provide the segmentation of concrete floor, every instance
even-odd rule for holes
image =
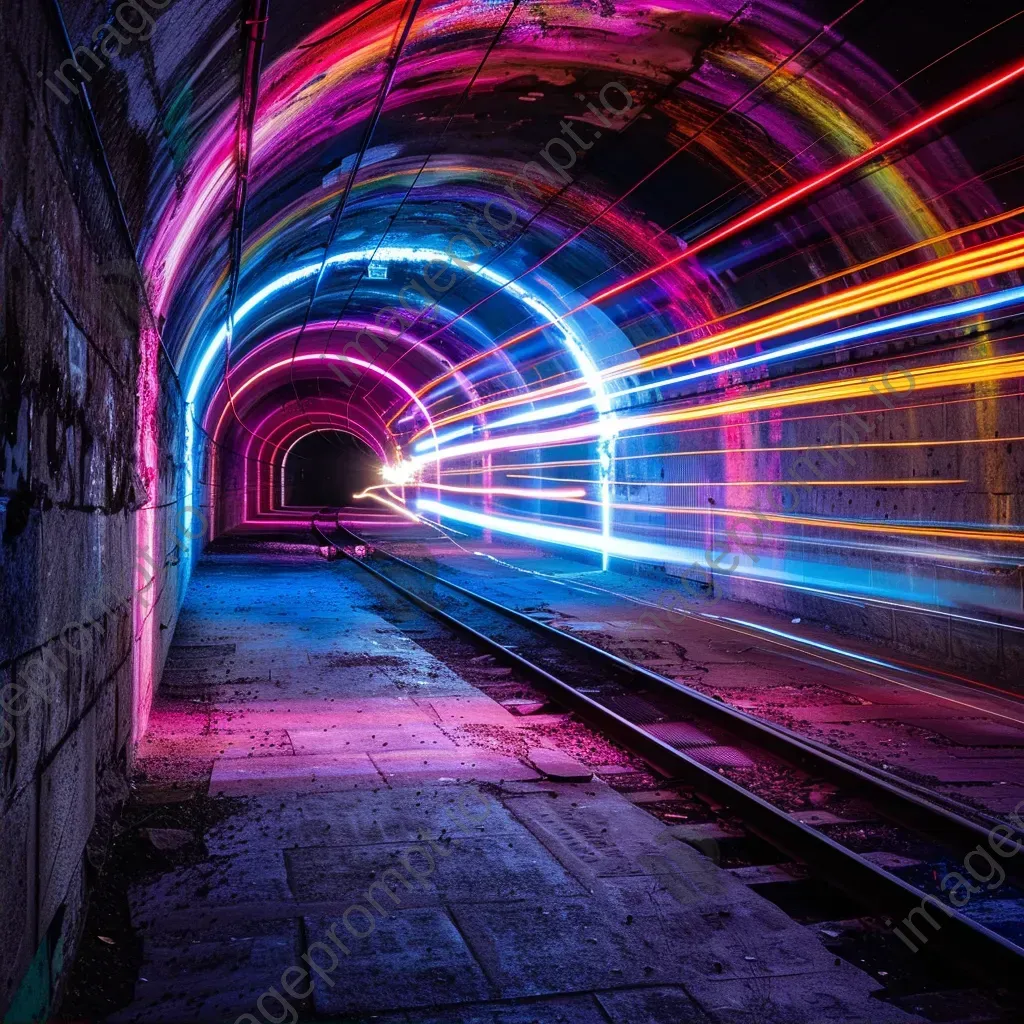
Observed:
[[[614,1024],[894,1022],[917,1020],[871,996],[878,983],[824,948],[817,937],[690,846],[605,780],[624,770],[622,762],[581,766],[553,743],[538,751],[538,716],[520,718],[468,683],[375,611],[354,567],[297,554],[206,556],[197,567],[141,754],[135,800],[158,823],[190,802],[207,808],[201,829],[139,828],[140,840],[161,852],[136,873],[128,895],[131,928],[139,945],[134,983],[105,1019],[118,1022],[279,1022],[300,1019],[450,1024]],[[481,739],[494,729],[523,738],[518,757]]]

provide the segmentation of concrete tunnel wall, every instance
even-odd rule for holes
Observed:
[[[62,105],[37,83],[37,73],[61,61],[65,47],[44,5],[13,3],[0,23],[4,59],[0,64],[5,119],[0,123],[3,235],[0,245],[0,363],[0,422],[3,428],[0,570],[0,907],[0,1019],[42,1019],[55,998],[63,966],[72,962],[89,882],[102,863],[109,827],[125,791],[137,724],[137,567],[154,564],[142,607],[153,637],[152,675],[159,677],[187,582],[191,557],[179,530],[184,401],[173,368],[160,352],[155,425],[160,444],[152,513],[153,557],[139,559],[137,522],[148,495],[138,464],[140,337],[150,330],[129,240],[82,104]]]
[[[1024,566],[976,564],[967,572],[949,557],[937,557],[932,543],[898,533],[901,524],[937,525],[960,522],[990,522],[1012,528],[1024,488],[1024,455],[1021,397],[994,403],[983,387],[921,399],[897,373],[893,375],[893,393],[851,412],[815,409],[815,415],[779,416],[761,425],[744,423],[697,429],[661,438],[662,451],[729,452],[658,458],[642,437],[618,441],[619,471],[615,501],[632,507],[615,512],[616,530],[672,545],[703,536],[704,557],[692,565],[632,563],[633,571],[664,582],[651,596],[662,604],[673,603],[681,583],[691,593],[709,594],[829,625],[839,633],[863,637],[931,661],[940,661],[1019,688],[1024,670],[1024,633],[1011,628],[1024,610]],[[897,607],[829,592],[813,574],[814,563],[834,565],[835,590],[849,574],[862,573],[882,590],[891,571],[911,581],[913,589],[893,590],[888,596]],[[823,535],[815,520],[893,520],[894,533],[876,543],[861,533]],[[705,482],[722,479],[738,481],[782,481],[788,488],[730,486],[724,497],[730,505],[753,510],[753,516],[736,524],[713,514],[723,501],[723,491]],[[792,570],[807,565],[804,586],[782,586],[751,575],[775,565]],[[865,486],[842,481],[947,478],[961,481],[951,486]],[[956,439],[986,435],[1008,438],[1000,445],[957,444]],[[667,516],[650,507],[693,507],[692,514]],[[806,525],[783,525],[772,516],[802,517]],[[890,344],[880,349],[886,357],[898,351]],[[905,443],[907,447],[874,446],[881,442]]]

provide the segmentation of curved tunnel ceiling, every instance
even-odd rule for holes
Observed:
[[[920,406],[972,383],[1005,390],[1021,375],[1020,346],[1001,326],[1022,305],[1019,146],[1005,131],[1024,115],[1019,23],[995,4],[975,30],[941,25],[925,36],[913,27],[921,15],[877,3],[777,3],[680,0],[664,3],[393,0],[282,5],[257,0],[244,4],[176,2],[156,16],[144,44],[90,86],[138,245],[163,341],[192,407],[187,450],[204,430],[217,457],[272,448],[306,426],[352,429],[382,456],[394,481],[416,485],[390,497],[471,526],[505,525],[507,532],[603,552],[671,562],[673,537],[653,528],[618,481],[661,472],[675,452],[709,448],[712,474],[691,480],[730,487],[670,511],[701,518],[753,506],[765,469],[754,453],[778,438],[784,421],[847,412],[909,372]],[[584,497],[544,504],[498,492],[532,488],[540,499],[570,478],[582,480]],[[69,19],[70,38],[89,38],[97,9],[83,4]],[[839,529],[832,542],[884,550],[886,537]],[[918,552],[969,550],[972,538],[953,534]],[[783,570],[769,559],[754,575],[776,581]],[[809,562],[789,575],[819,582],[824,578]]]

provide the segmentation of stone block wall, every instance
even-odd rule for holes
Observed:
[[[37,74],[55,67],[66,56],[54,5],[38,0],[10,0],[0,21],[0,88],[4,96],[0,138],[0,754],[0,1018],[10,1021],[46,1020],[80,931],[87,888],[99,865],[107,831],[124,792],[131,759],[134,698],[133,663],[137,515],[144,493],[136,466],[138,348],[147,315],[116,197],[83,105],[77,100],[65,106],[44,88]],[[160,356],[159,437],[169,440],[160,455],[154,616],[159,618],[154,667],[161,668],[186,583],[190,557],[178,542],[182,403],[173,368]]]

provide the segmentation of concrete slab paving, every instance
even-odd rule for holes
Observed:
[[[304,794],[300,800],[283,801],[277,796],[252,797],[245,802],[246,811],[213,827],[206,835],[206,846],[211,855],[225,856],[243,852],[257,844],[273,850],[416,842],[423,834],[432,839],[446,840],[522,833],[523,827],[501,804],[482,794],[478,786],[436,785],[422,788],[406,787],[388,790]],[[463,805],[470,813],[483,806],[489,811],[479,824],[460,812]]]
[[[368,755],[373,763],[390,785],[419,785],[431,782],[468,783],[476,781],[489,782],[522,781],[540,778],[539,773],[523,764],[519,759],[484,749],[473,749],[462,747],[450,750],[374,752]]]
[[[931,777],[945,783],[977,783],[988,784],[995,781],[1018,782],[1021,777],[1018,764],[1015,760],[1004,763],[999,759],[972,757],[944,757],[908,756],[901,761],[902,765],[917,773]]]
[[[1015,781],[998,782],[998,788],[985,788],[983,804],[997,813],[1006,814],[1013,812],[1020,814],[1024,809],[1024,786]],[[954,796],[975,800],[979,799],[978,785],[946,784],[941,787],[942,791]]]
[[[699,872],[700,854],[675,839],[673,831],[602,782],[594,781],[582,786],[563,785],[550,787],[542,794],[507,797],[505,802],[511,811],[557,859],[582,880],[592,884],[598,878],[652,873],[651,863],[667,863],[669,851],[680,865],[694,873]]]
[[[177,867],[145,883],[133,886],[128,893],[133,924],[142,934],[159,931],[164,916],[172,911],[187,911],[192,907],[229,907],[251,901],[257,893],[261,900],[285,900],[291,898],[283,851],[253,850],[227,856],[211,857],[201,863]]]
[[[238,1006],[255,1005],[267,988],[266,979],[280,973],[280,964],[295,961],[300,954],[300,937],[297,922],[272,922],[276,927],[256,936],[237,935],[230,943],[187,940],[171,948],[145,943],[144,950],[146,976],[138,982],[132,1006],[109,1018],[111,1024],[221,1024],[236,1017]]]
[[[483,1000],[495,994],[479,964],[447,912],[440,908],[412,908],[397,911],[378,921],[374,931],[365,939],[352,938],[344,929],[337,929],[338,920],[325,917],[304,919],[305,932],[313,940],[332,929],[349,940],[348,953],[341,962],[338,979],[313,976],[315,1008],[320,1014],[347,1014]],[[363,931],[369,926],[361,920],[353,922],[354,930]]]
[[[793,713],[809,723],[832,724],[870,722],[882,720],[888,722],[893,720],[894,710],[890,704],[880,704],[840,703],[814,706],[795,704],[787,705]],[[934,707],[924,704],[905,704],[900,712],[901,717],[934,715]]]
[[[960,745],[976,747],[1001,746],[1024,748],[1024,727],[1014,725],[985,718],[939,718],[931,717],[914,718],[914,724],[947,738]]]
[[[524,828],[519,833],[455,838],[450,846],[384,844],[341,847],[320,847],[285,851],[285,856],[292,893],[298,900],[340,900],[347,894],[361,895],[371,880],[386,867],[395,867],[406,880],[399,892],[402,904],[425,906],[459,902],[488,903],[539,897],[582,895],[584,886],[563,869]],[[417,880],[417,872],[426,876],[422,882]]]
[[[363,728],[371,723],[386,728],[432,723],[438,721],[428,709],[423,709],[413,697],[403,695],[389,696],[376,693],[364,697],[356,695],[348,686],[350,678],[346,669],[339,681],[339,690],[325,700],[319,699],[313,702],[284,699],[280,693],[274,698],[263,698],[257,702],[215,707],[210,714],[210,727],[219,732],[250,732],[268,724],[281,729],[310,729],[314,721],[319,726],[344,725],[354,728]],[[382,681],[378,681],[378,689],[386,688]]]
[[[608,1020],[594,996],[587,995],[576,997],[499,1002],[448,1007],[372,1017],[375,1024],[608,1024]],[[339,1021],[334,1024],[358,1024],[352,1017],[343,1022]]]
[[[608,904],[610,921],[646,920],[649,933],[656,938],[660,949],[667,950],[665,969],[673,971],[673,980],[688,984],[696,977],[747,977],[753,972],[766,975],[799,974],[830,969],[835,959],[813,936],[808,942],[807,930],[772,903],[762,898],[727,871],[719,871],[705,861],[700,876],[682,875],[692,884],[685,888],[674,884],[674,876],[664,873],[603,879],[595,891]],[[879,983],[858,971],[857,975],[866,991],[878,991]]]
[[[495,724],[510,728],[522,727],[523,722],[485,694],[474,690],[471,694],[460,694],[442,699],[431,699],[425,702],[436,716],[436,720],[447,725],[483,724]]]
[[[529,749],[526,761],[546,778],[557,781],[578,782],[587,782],[593,777],[593,772],[578,761],[559,750],[537,747]]]
[[[537,899],[503,905],[489,904],[461,904],[451,909],[460,930],[498,990],[507,996],[520,997],[584,991],[649,982],[677,980],[676,972],[666,965],[645,922],[635,929],[625,923],[625,913],[617,921],[609,921],[609,906],[598,898],[586,897],[567,899]]]
[[[277,645],[300,649],[313,616],[324,651],[269,688],[261,684],[226,703],[218,685],[200,705],[156,699],[152,742],[142,754],[153,807],[180,805],[179,777],[191,779],[207,763],[197,795],[214,811],[198,853],[137,879],[128,897],[132,923],[143,945],[133,1001],[112,1018],[124,1024],[291,1019],[276,997],[288,969],[301,971],[307,954],[323,969],[310,977],[309,996],[290,1000],[296,1019],[412,1024],[723,1024],[749,1008],[725,982],[745,983],[753,974],[802,993],[813,982],[829,998],[807,1006],[840,1007],[853,1019],[875,1020],[877,983],[854,968],[837,967],[819,940],[648,813],[598,778],[579,783],[551,781],[517,756],[477,744],[497,726],[515,736],[536,718],[517,716],[465,681],[383,618],[363,610],[370,602],[357,574],[343,563],[267,559],[273,571],[258,600],[250,576],[262,563],[215,556],[202,561],[186,608],[190,643],[232,641],[242,649],[247,628],[262,636],[260,651],[243,652],[256,675],[265,672]],[[358,656],[371,651],[404,652],[405,663],[368,666]],[[572,758],[555,745],[544,755],[567,765]],[[894,1010],[882,1023],[913,1020]],[[339,638],[355,637],[350,658]],[[262,629],[273,618],[275,639]]]
[[[334,723],[329,726],[319,726],[315,728],[289,728],[287,733],[296,754],[339,754],[387,750],[454,749],[456,745],[431,722],[404,728],[399,724],[394,727],[382,727],[375,725],[354,727],[346,723]]]
[[[711,1024],[712,1020],[682,987],[663,987],[617,990],[596,993],[596,999],[613,1024],[658,1024],[665,1021],[672,1021],[681,1024]]]
[[[269,793],[291,793],[345,791],[352,789],[369,789],[386,784],[367,754],[338,755],[274,756],[253,759],[221,758],[214,763],[209,790],[211,796],[248,796]]]
[[[798,975],[752,976],[744,978],[706,978],[690,982],[687,989],[719,1024],[903,1024],[910,1019],[903,1011],[874,999],[858,983],[854,968],[844,977],[842,971],[816,972]]]

